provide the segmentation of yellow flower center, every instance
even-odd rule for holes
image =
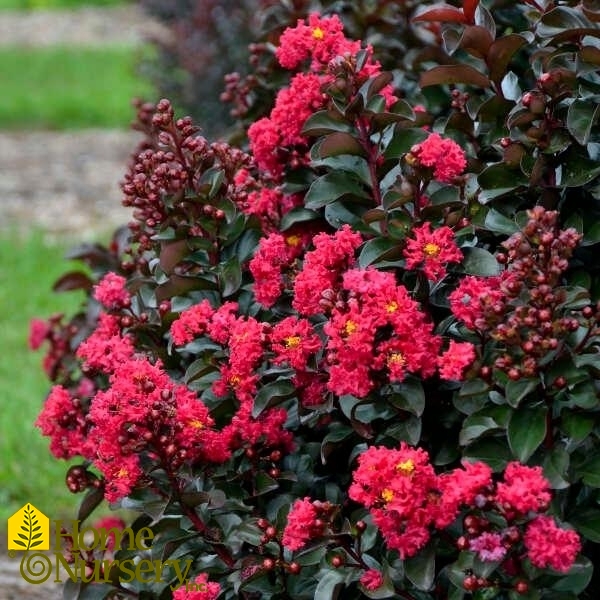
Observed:
[[[401,462],[396,465],[396,471],[405,475],[410,475],[415,469],[414,463],[411,458],[407,460],[402,462]]]
[[[291,235],[286,238],[286,242],[288,246],[296,247],[300,244],[301,240],[300,236],[296,235]]]
[[[196,429],[200,429],[204,428],[204,424],[199,420],[197,419],[193,419],[188,422],[188,423],[192,428]]]
[[[388,503],[394,498],[394,494],[392,490],[388,488],[386,488],[381,492],[381,496],[383,500],[387,503]]]
[[[344,329],[347,335],[350,335],[355,332],[357,328],[357,324],[351,320],[348,320],[345,325]]]
[[[238,375],[234,375],[229,378],[229,383],[230,383],[232,387],[234,387],[240,384],[241,380],[241,379]]]
[[[128,471],[127,469],[123,467],[117,472],[116,477],[120,479],[128,476]]]
[[[394,301],[390,301],[386,306],[386,311],[389,313],[394,313],[398,308],[398,304]]]
[[[290,336],[284,339],[286,348],[295,348],[300,344],[301,340],[302,339],[298,336]]]
[[[437,257],[439,254],[441,250],[440,246],[434,243],[430,242],[425,244],[423,248],[423,252],[427,255],[431,257]]]
[[[406,364],[406,360],[403,354],[399,352],[394,352],[389,356],[388,361],[388,365],[398,365],[402,366]]]
[[[324,32],[321,28],[317,27],[313,30],[312,35],[314,39],[318,40],[322,40],[324,37]]]

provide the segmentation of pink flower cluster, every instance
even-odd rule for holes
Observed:
[[[282,538],[282,543],[285,548],[294,551],[304,548],[309,541],[319,539],[325,534],[328,522],[328,515],[331,505],[317,501],[313,501],[308,497],[296,500],[293,504],[288,515]]]
[[[93,462],[105,477],[105,496],[111,502],[125,496],[136,486],[144,474],[139,460],[144,455],[172,474],[183,462],[224,462],[229,456],[229,452],[219,432],[213,430],[214,423],[205,405],[197,398],[196,394],[183,385],[174,383],[161,366],[140,358],[128,360],[116,367],[110,378],[110,385],[107,390],[98,392],[92,401],[89,412],[89,419],[92,425],[89,435],[89,442],[95,450]]]
[[[535,566],[542,568],[549,566],[561,572],[568,572],[581,548],[577,533],[557,527],[552,517],[540,515],[548,509],[550,498],[550,486],[539,467],[528,467],[517,462],[508,463],[504,475],[504,481],[494,484],[490,467],[480,462],[463,464],[463,468],[459,468],[440,475],[436,474],[425,451],[409,447],[403,441],[398,450],[372,446],[360,455],[349,491],[350,498],[368,508],[388,547],[397,551],[402,558],[414,556],[430,539],[434,531],[444,529],[453,523],[462,509],[478,511],[484,506],[511,521],[517,516],[531,518],[524,536],[524,544],[527,555]],[[521,536],[511,536],[510,530],[503,531],[490,524],[489,520],[470,517],[469,527],[474,533],[467,542],[469,550],[476,553],[482,561],[502,561]]]
[[[439,181],[445,183],[452,183],[464,170],[467,164],[465,154],[461,147],[455,142],[448,138],[442,138],[438,133],[432,133],[422,142],[412,147],[410,153],[407,157],[407,161],[412,165],[424,167],[432,169],[434,178]]]
[[[125,277],[109,271],[99,282],[94,288],[94,296],[107,310],[118,310],[129,306],[131,302],[131,295],[126,288],[126,281]]]
[[[275,100],[275,104],[269,116],[258,120],[249,127],[248,134],[251,150],[259,169],[272,175],[275,179],[279,179],[287,168],[294,168],[308,162],[307,152],[309,145],[308,139],[301,133],[303,125],[309,116],[326,107],[328,97],[323,92],[323,86],[334,81],[335,77],[328,67],[336,57],[354,57],[361,48],[361,42],[348,39],[343,32],[343,24],[337,16],[325,17],[312,13],[306,22],[299,19],[295,27],[286,29],[280,38],[280,42],[275,54],[281,66],[291,70],[299,69],[307,60],[309,72],[300,72],[293,76],[288,87],[280,90]],[[364,80],[380,72],[380,65],[371,57],[356,76]],[[381,91],[389,106],[396,100],[389,85]],[[371,56],[373,50],[366,48]]]
[[[219,583],[209,581],[207,573],[202,573],[194,578],[193,582],[187,582],[173,592],[173,600],[216,600],[221,591],[221,587]]]

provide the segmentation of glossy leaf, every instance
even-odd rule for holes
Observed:
[[[396,241],[389,238],[381,237],[377,237],[367,241],[362,248],[358,258],[360,267],[364,268],[371,264],[383,259],[389,259],[392,257],[398,257],[400,254],[400,248]]]
[[[420,75],[419,83],[422,88],[435,85],[463,83],[484,89],[490,87],[490,79],[469,65],[461,64],[459,65],[446,65],[436,66]]]
[[[424,12],[423,12],[412,18],[412,22],[422,22],[435,21],[461,23],[467,23],[467,19],[461,10],[453,6],[442,3],[437,5]]]
[[[497,84],[504,78],[509,64],[515,53],[527,43],[527,41],[524,36],[517,34],[509,34],[494,41],[489,48],[486,59],[488,66],[490,79]]]
[[[600,106],[598,103],[590,100],[575,99],[569,106],[567,113],[567,118],[566,123],[569,131],[580,145],[586,145],[590,136],[592,128],[598,117]]]
[[[328,135],[323,139],[319,145],[319,156],[323,158],[340,155],[364,155],[365,153],[364,148],[353,135],[343,132],[336,132]]]
[[[488,276],[493,276],[499,274],[500,270],[499,264],[493,254],[483,248],[475,247],[462,248],[464,259],[462,264],[466,273],[471,275]]]
[[[508,425],[507,431],[510,448],[514,456],[522,463],[526,463],[543,441],[546,435],[546,430],[547,426],[546,422],[547,408],[543,406],[520,408],[514,411]]]
[[[306,120],[302,129],[301,134],[309,136],[317,136],[326,135],[333,132],[345,132],[349,133],[354,130],[353,126],[347,121],[340,117],[337,112],[324,110],[313,114]]]
[[[343,172],[331,172],[322,176],[313,182],[305,198],[305,207],[309,209],[318,209],[344,196],[352,196],[364,199],[369,197],[362,185],[354,178]]]

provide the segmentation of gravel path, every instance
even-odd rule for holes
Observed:
[[[140,135],[129,131],[92,130],[64,132],[37,131],[29,132],[0,132],[0,231],[13,230],[43,229],[50,234],[95,241],[97,235],[104,234],[127,221],[130,213],[121,207],[119,183],[125,172],[128,157],[135,147]],[[0,45],[39,46],[54,44],[90,46],[112,44],[134,45],[151,36],[167,36],[160,24],[146,16],[137,5],[133,4],[114,8],[86,8],[75,11],[25,11],[0,13]]]
[[[43,229],[51,234],[71,236],[92,241],[95,234],[106,233],[129,220],[131,212],[120,205],[121,192],[118,185],[125,172],[128,158],[139,140],[139,134],[127,131],[88,130],[76,132],[0,132],[0,231],[13,230]]]

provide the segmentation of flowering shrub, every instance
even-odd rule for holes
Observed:
[[[111,585],[81,585],[76,597],[115,598],[388,598],[594,598],[600,589],[593,572],[600,541],[598,414],[599,335],[598,272],[592,247],[600,241],[598,218],[597,65],[600,14],[593,3],[518,2],[485,3],[466,1],[460,6],[381,2],[364,9],[365,40],[354,37],[358,7],[343,19],[327,10],[299,17],[268,47],[280,87],[260,117],[247,125],[247,147],[205,140],[189,118],[176,119],[170,101],[138,105],[138,126],[146,135],[123,181],[124,205],[132,208],[132,221],[105,247],[85,244],[71,254],[91,266],[92,276],[72,271],[57,282],[56,289],[84,289],[88,296],[82,314],[34,322],[31,346],[50,345],[43,365],[54,385],[37,422],[57,458],[83,457],[66,475],[71,491],[86,492],[79,518],[86,518],[102,500],[141,513],[131,527],[153,530],[152,554],[193,560],[193,576],[202,589],[170,591],[169,581],[119,583],[118,564],[106,574]],[[406,46],[387,72],[395,50],[390,35]]]

